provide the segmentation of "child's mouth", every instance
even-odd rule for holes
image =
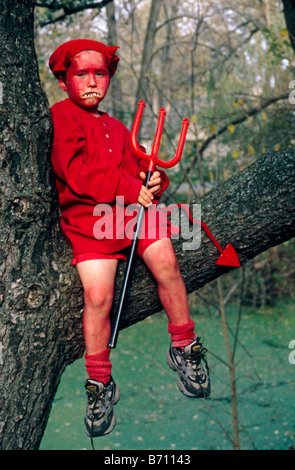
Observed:
[[[84,94],[83,93],[82,98],[87,99],[85,98],[97,97],[101,97],[101,95],[99,93],[95,92],[89,92]]]

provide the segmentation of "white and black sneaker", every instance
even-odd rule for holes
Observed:
[[[110,381],[106,384],[90,379],[86,380],[85,384],[86,392],[88,399],[85,417],[84,420],[86,428],[86,432],[91,438],[105,435],[110,433],[114,429],[116,422],[116,418],[113,412],[113,406],[119,401],[120,395],[120,391],[118,387],[111,377]]]
[[[188,397],[203,398],[208,398],[211,392],[211,388],[209,376],[209,368],[206,360],[204,356],[207,351],[202,345],[199,338],[197,338],[191,343],[183,348],[185,349],[170,346],[167,356],[167,361],[168,365],[172,370],[177,371],[179,375],[178,380],[178,386],[181,392]],[[202,361],[206,367],[203,367]]]

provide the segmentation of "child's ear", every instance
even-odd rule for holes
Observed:
[[[63,78],[59,78],[57,79],[58,81],[59,86],[63,91],[67,92],[67,86]]]

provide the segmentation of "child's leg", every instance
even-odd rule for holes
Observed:
[[[194,331],[194,322],[190,319],[189,312],[186,289],[182,278],[172,244],[170,239],[163,239],[150,244],[144,251],[142,256],[158,283],[158,290],[160,299],[168,317],[169,321],[169,326],[168,330],[171,335],[171,345],[167,355],[167,362],[170,368],[178,373],[178,387],[186,396],[198,398],[206,398],[210,396],[211,390],[207,363],[204,358],[205,350],[200,342],[200,338],[196,338]],[[202,362],[205,362],[206,368],[204,369]]]
[[[90,378],[106,383],[109,379],[111,374],[111,364],[109,360],[110,351],[107,347],[110,337],[111,332],[110,313],[113,301],[114,283],[118,261],[113,259],[102,259],[98,260],[89,260],[77,264],[77,268],[84,290],[84,304],[83,329],[86,351],[86,368]]]
[[[195,338],[194,329],[194,323],[190,318],[186,288],[179,269],[179,265],[170,239],[163,239],[155,242],[148,246],[142,255],[143,259],[155,278],[158,284],[158,291],[161,302],[169,320],[169,330],[173,344],[173,346],[184,346],[188,344]]]
[[[114,428],[116,421],[115,415],[113,413],[113,407],[118,401],[120,397],[120,389],[112,379],[111,374],[112,364],[110,360],[110,348],[107,347],[111,334],[110,311],[113,300],[114,283],[118,261],[113,259],[102,259],[98,260],[89,260],[81,262],[76,265],[84,290],[84,305],[83,328],[86,349],[85,360],[86,370],[90,378],[85,383],[85,387],[88,399],[85,416],[84,420],[87,434],[92,437],[101,436],[110,433]]]

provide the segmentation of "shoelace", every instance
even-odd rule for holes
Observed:
[[[202,359],[204,363],[209,377],[209,367],[205,357],[206,352],[207,354],[207,349],[202,347],[194,350],[192,347],[191,353],[189,353],[185,354],[185,360],[187,364],[191,364],[193,370],[195,371],[196,379],[200,386],[203,393],[204,398],[206,399],[206,395],[203,387],[201,381],[201,377],[197,370],[198,366],[201,362]]]
[[[193,370],[197,371],[197,369],[198,365],[202,362],[200,361],[203,360],[205,365],[208,372],[209,374],[209,367],[205,357],[206,352],[207,354],[207,349],[203,347],[202,347],[198,349],[195,349],[192,348],[191,353],[187,353],[183,356],[185,360],[187,365],[191,365],[193,369]]]
[[[101,390],[102,391],[97,392],[97,390],[89,390],[87,387],[86,392],[86,393],[88,397],[88,404],[93,406],[91,411],[92,411],[90,419],[91,422],[90,437],[91,442],[92,450],[95,450],[94,446],[93,437],[93,424],[95,415],[96,411],[95,413],[96,406],[98,403],[104,396],[105,389]]]
[[[101,390],[102,391],[97,392],[97,390],[92,390],[86,389],[86,393],[88,396],[88,403],[91,407],[92,405],[92,416],[97,413],[99,412],[99,408],[96,409],[96,405],[99,405],[104,397],[105,393],[105,389]]]

